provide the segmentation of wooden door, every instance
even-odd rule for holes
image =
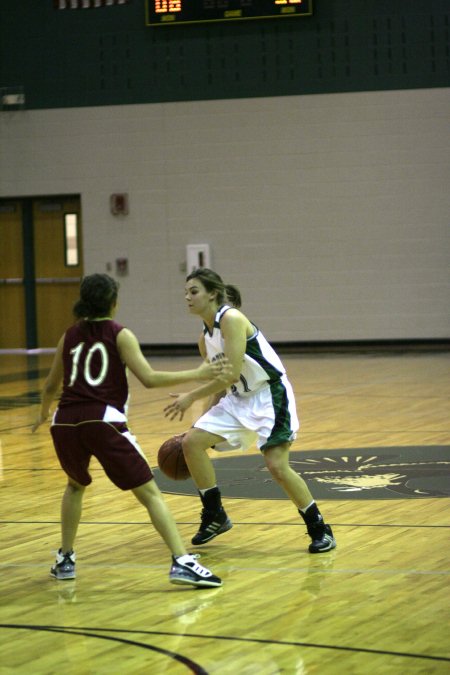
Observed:
[[[36,292],[36,306],[38,346],[42,348],[55,348],[62,334],[73,321],[72,308],[79,295],[79,288],[82,272],[81,219],[79,198],[75,198],[58,199],[58,198],[35,200],[33,207]],[[67,236],[66,221],[68,215],[76,217],[78,239],[76,247],[78,254],[77,265],[67,255],[69,241]]]
[[[0,208],[0,244],[1,248],[0,257],[0,349],[6,349],[26,347],[25,301],[24,284],[23,238],[22,225],[22,210],[20,201],[2,201]]]

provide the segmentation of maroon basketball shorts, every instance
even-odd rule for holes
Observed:
[[[57,455],[62,468],[68,476],[83,486],[89,485],[92,481],[89,471],[89,465],[92,455],[98,460],[110,480],[118,487],[123,490],[132,489],[144,484],[153,478],[153,474],[143,453],[134,436],[129,431],[125,422],[108,422],[101,420],[87,420],[68,423],[66,414],[62,415],[60,410],[56,415],[51,430],[52,437]]]

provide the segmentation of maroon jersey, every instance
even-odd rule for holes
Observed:
[[[117,335],[123,329],[121,325],[110,319],[95,321],[81,320],[67,330],[64,338],[63,355],[64,376],[62,393],[59,405],[60,409],[70,405],[81,404],[89,406],[94,403],[96,408],[109,405],[124,413],[128,395],[128,386],[126,368],[120,357],[117,346]]]

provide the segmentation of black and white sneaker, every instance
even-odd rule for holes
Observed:
[[[201,515],[201,523],[198,531],[191,541],[192,545],[201,545],[209,541],[218,535],[231,529],[233,525],[223,508],[219,511],[210,511],[204,508],[203,509]]]
[[[169,581],[174,584],[187,585],[192,585],[198,587],[218,587],[222,585],[221,579],[213,574],[210,570],[197,563],[197,555],[186,554],[178,557],[172,556],[172,566],[169,573]]]
[[[312,540],[311,544],[309,546],[309,553],[315,553],[326,552],[336,547],[336,542],[333,535],[331,527],[326,524],[319,527],[314,532],[312,528],[309,532]]]
[[[76,576],[75,571],[75,561],[76,557],[73,551],[63,554],[60,548],[56,555],[56,560],[50,571],[51,576],[59,580],[66,580],[75,579]]]

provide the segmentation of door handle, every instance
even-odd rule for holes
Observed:
[[[36,278],[35,281],[38,284],[67,284],[80,283],[82,277],[65,277],[61,278],[55,277],[45,277],[41,278]]]

